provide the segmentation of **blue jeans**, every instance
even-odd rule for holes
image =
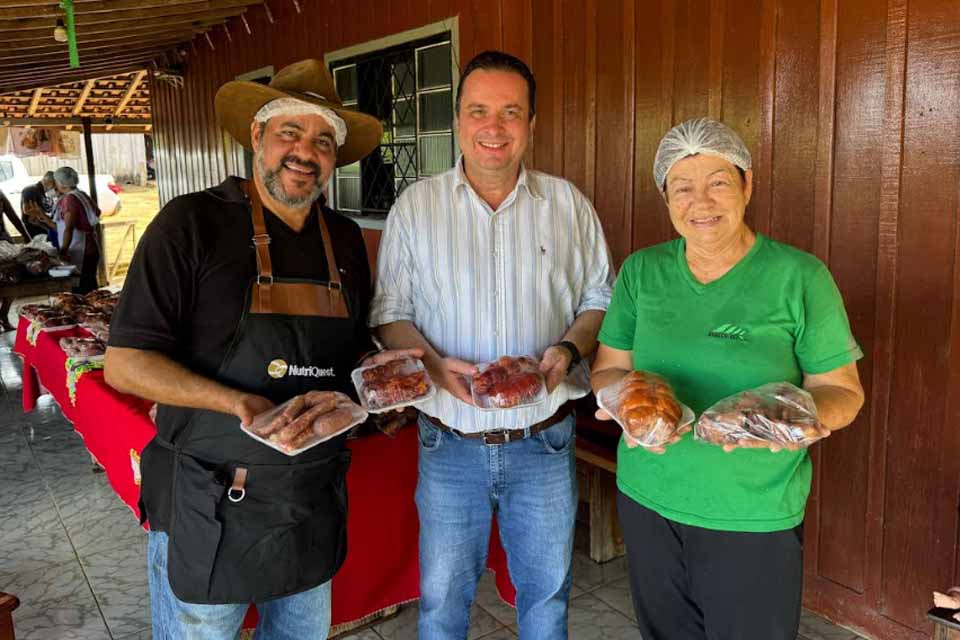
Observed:
[[[166,532],[150,532],[148,539],[148,577],[151,600],[154,640],[232,640],[237,638],[249,604],[191,604],[179,600],[171,590],[167,574],[168,538]],[[256,603],[260,618],[255,635],[258,640],[325,640],[328,635],[331,617],[331,581],[322,585],[293,595]]]
[[[570,590],[574,524],[577,504],[577,491],[573,445],[574,421],[573,416],[529,438],[500,445],[485,445],[481,440],[467,439],[440,430],[422,418],[419,423],[419,476],[416,498],[420,522],[420,581],[419,640],[461,640],[467,637],[470,611],[480,576],[485,569],[492,517],[496,515],[512,582],[517,590],[518,631],[521,640],[555,640],[567,638],[567,608]]]

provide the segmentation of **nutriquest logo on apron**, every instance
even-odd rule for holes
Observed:
[[[274,359],[267,365],[267,372],[269,376],[275,379],[279,379],[286,376],[297,377],[311,377],[315,378],[336,377],[334,368],[322,368],[314,366],[289,364],[282,359]]]

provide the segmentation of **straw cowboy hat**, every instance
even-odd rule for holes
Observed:
[[[377,118],[343,106],[330,73],[322,61],[314,59],[307,59],[292,64],[280,70],[268,85],[247,81],[231,81],[220,87],[215,98],[215,108],[219,124],[247,149],[252,149],[250,127],[255,115],[266,103],[278,98],[292,98],[326,107],[334,111],[347,124],[347,135],[344,144],[338,149],[337,166],[350,164],[366,156],[379,145],[382,134],[382,126]]]

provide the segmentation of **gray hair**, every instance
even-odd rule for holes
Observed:
[[[79,175],[72,167],[66,166],[65,167],[61,167],[54,171],[54,179],[58,186],[61,186],[66,188],[75,189],[79,182]]]
[[[655,181],[658,188],[664,191],[667,174],[676,162],[686,157],[699,154],[718,156],[745,171],[751,169],[751,155],[740,137],[733,129],[718,121],[707,118],[700,118],[685,121],[668,131],[661,141],[655,157],[653,171]]]

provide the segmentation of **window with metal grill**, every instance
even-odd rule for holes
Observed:
[[[343,104],[378,117],[383,125],[384,131],[380,146],[363,160],[340,168],[335,172],[332,190],[335,208],[345,213],[374,218],[384,217],[400,193],[409,185],[423,177],[442,172],[453,166],[454,159],[452,59],[450,33],[444,34],[335,62],[331,68]]]

